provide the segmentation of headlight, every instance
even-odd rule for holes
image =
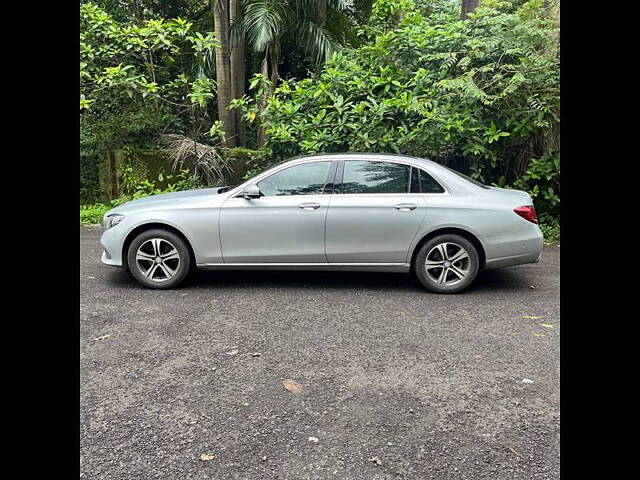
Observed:
[[[104,217],[103,224],[104,231],[105,230],[107,230],[112,227],[118,224],[124,219],[124,215],[118,214],[112,214]]]

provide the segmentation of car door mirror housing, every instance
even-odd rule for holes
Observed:
[[[258,198],[262,196],[262,195],[258,186],[254,184],[247,187],[242,191],[241,195],[244,199],[248,200]]]

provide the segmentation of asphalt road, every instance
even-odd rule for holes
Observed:
[[[197,272],[185,287],[174,291],[151,291],[138,286],[126,272],[100,264],[99,229],[81,227],[80,358],[80,472],[85,479],[334,479],[559,479],[559,247],[546,248],[542,263],[484,272],[468,292],[450,296],[426,293],[411,276],[396,274],[309,272]],[[301,386],[301,393],[288,392],[279,381],[292,378]]]

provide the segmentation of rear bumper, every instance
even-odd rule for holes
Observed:
[[[487,257],[485,269],[490,269],[530,263],[537,263],[542,260],[543,240],[543,236],[538,225],[531,224],[516,232],[509,232],[498,238],[494,238],[487,250]]]
[[[532,263],[537,263],[541,261],[542,257],[542,253],[533,253],[527,254],[499,258],[488,260],[485,265],[485,270],[510,266]]]

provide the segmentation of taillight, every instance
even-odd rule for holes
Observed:
[[[537,224],[539,223],[537,217],[535,209],[533,205],[528,205],[526,206],[521,206],[514,208],[514,212],[523,218],[533,223]]]

